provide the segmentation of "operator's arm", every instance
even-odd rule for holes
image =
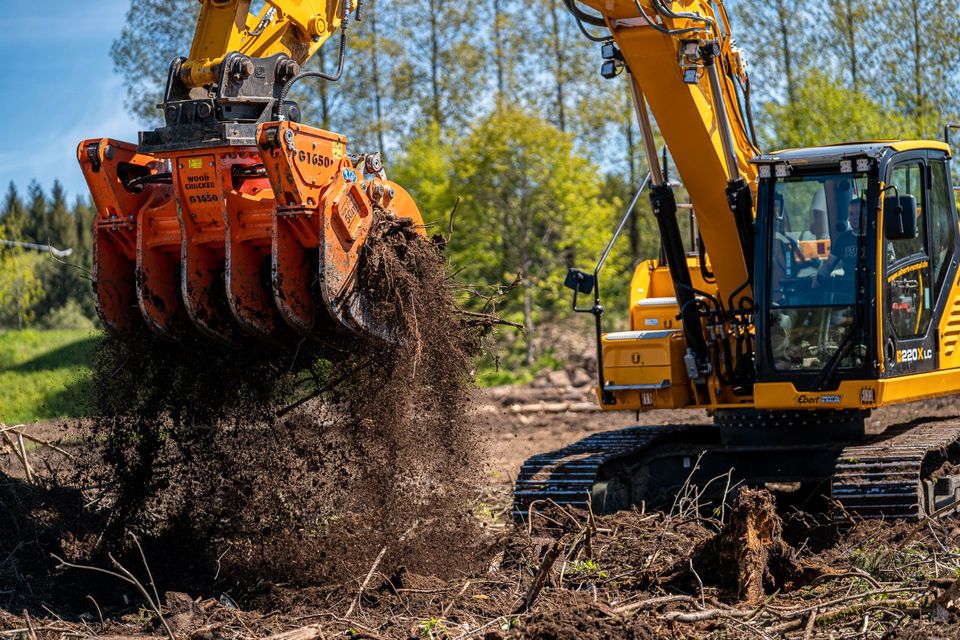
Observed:
[[[827,259],[823,262],[814,275],[811,284],[812,288],[819,288],[822,279],[828,277],[836,268],[841,259],[838,256],[832,252],[831,252]]]

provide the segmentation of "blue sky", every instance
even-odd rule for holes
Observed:
[[[98,0],[94,2],[80,2],[76,0],[18,0],[2,2],[0,17],[0,59],[8,60],[0,87],[0,113],[3,135],[0,139],[0,188],[3,192],[11,179],[23,192],[31,179],[36,179],[48,190],[56,178],[63,183],[70,199],[88,193],[75,156],[77,144],[85,138],[108,137],[135,142],[139,126],[123,107],[125,93],[121,78],[114,73],[109,50],[122,27],[130,0]]]

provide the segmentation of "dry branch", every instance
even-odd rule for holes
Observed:
[[[326,636],[324,634],[321,625],[311,625],[289,631],[269,636],[264,640],[324,640]]]

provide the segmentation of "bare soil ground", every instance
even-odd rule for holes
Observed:
[[[630,511],[602,517],[554,507],[519,527],[509,520],[512,481],[523,459],[600,431],[636,424],[635,416],[599,413],[589,395],[589,354],[567,371],[545,372],[527,387],[474,392],[466,382],[489,315],[457,309],[440,252],[401,221],[387,219],[360,266],[372,322],[401,319],[404,341],[348,341],[343,358],[284,361],[253,352],[173,351],[161,343],[104,343],[99,354],[95,419],[86,423],[0,428],[0,638],[119,638],[311,640],[329,638],[820,638],[960,638],[960,527],[956,521],[833,523],[826,515],[779,508],[766,489],[742,489],[715,510],[699,509],[696,489],[688,486],[669,509],[659,512]],[[924,415],[960,414],[960,400],[953,398],[876,413],[870,429]],[[641,416],[645,424],[707,421],[701,412],[660,412]]]
[[[34,438],[51,441],[64,434],[63,453],[44,447],[29,450],[35,480],[28,484],[20,462],[11,453],[3,458],[0,500],[7,515],[4,527],[16,522],[21,530],[0,532],[0,634],[6,637],[169,637],[197,639],[275,637],[293,640],[341,637],[398,638],[433,637],[524,638],[828,638],[956,638],[960,592],[960,523],[952,521],[909,523],[866,522],[838,528],[820,514],[776,513],[765,492],[743,492],[722,516],[705,517],[682,504],[669,513],[624,513],[603,517],[554,509],[521,528],[508,521],[511,479],[529,454],[561,446],[591,433],[636,423],[635,415],[603,414],[590,408],[586,391],[526,387],[491,390],[478,397],[471,416],[488,445],[484,476],[470,500],[474,520],[462,532],[471,539],[420,550],[435,561],[386,561],[389,551],[373,557],[365,568],[330,572],[320,580],[305,579],[299,584],[270,581],[241,585],[213,576],[192,586],[177,577],[177,552],[161,540],[142,540],[143,551],[89,565],[119,573],[116,577],[61,566],[48,553],[69,554],[75,524],[64,513],[78,506],[76,494],[45,482],[67,458],[84,452],[71,441],[77,426],[46,424],[24,430]],[[960,414],[960,399],[950,398],[876,413],[874,428],[915,416]],[[643,423],[707,420],[701,413],[647,413]],[[125,569],[143,588],[122,580]],[[423,570],[447,564],[453,571]],[[383,548],[410,543],[394,539]]]

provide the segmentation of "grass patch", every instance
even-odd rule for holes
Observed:
[[[530,383],[539,372],[546,369],[554,371],[563,368],[564,362],[549,350],[539,355],[533,364],[526,364],[524,352],[514,349],[503,354],[498,363],[489,355],[485,355],[478,364],[476,372],[476,380],[478,387],[485,388],[504,385],[520,385]]]
[[[89,400],[92,396],[92,366],[99,333],[88,329],[46,330],[25,330],[0,332],[0,422],[11,424],[30,422],[34,420],[88,416],[90,409]]]

